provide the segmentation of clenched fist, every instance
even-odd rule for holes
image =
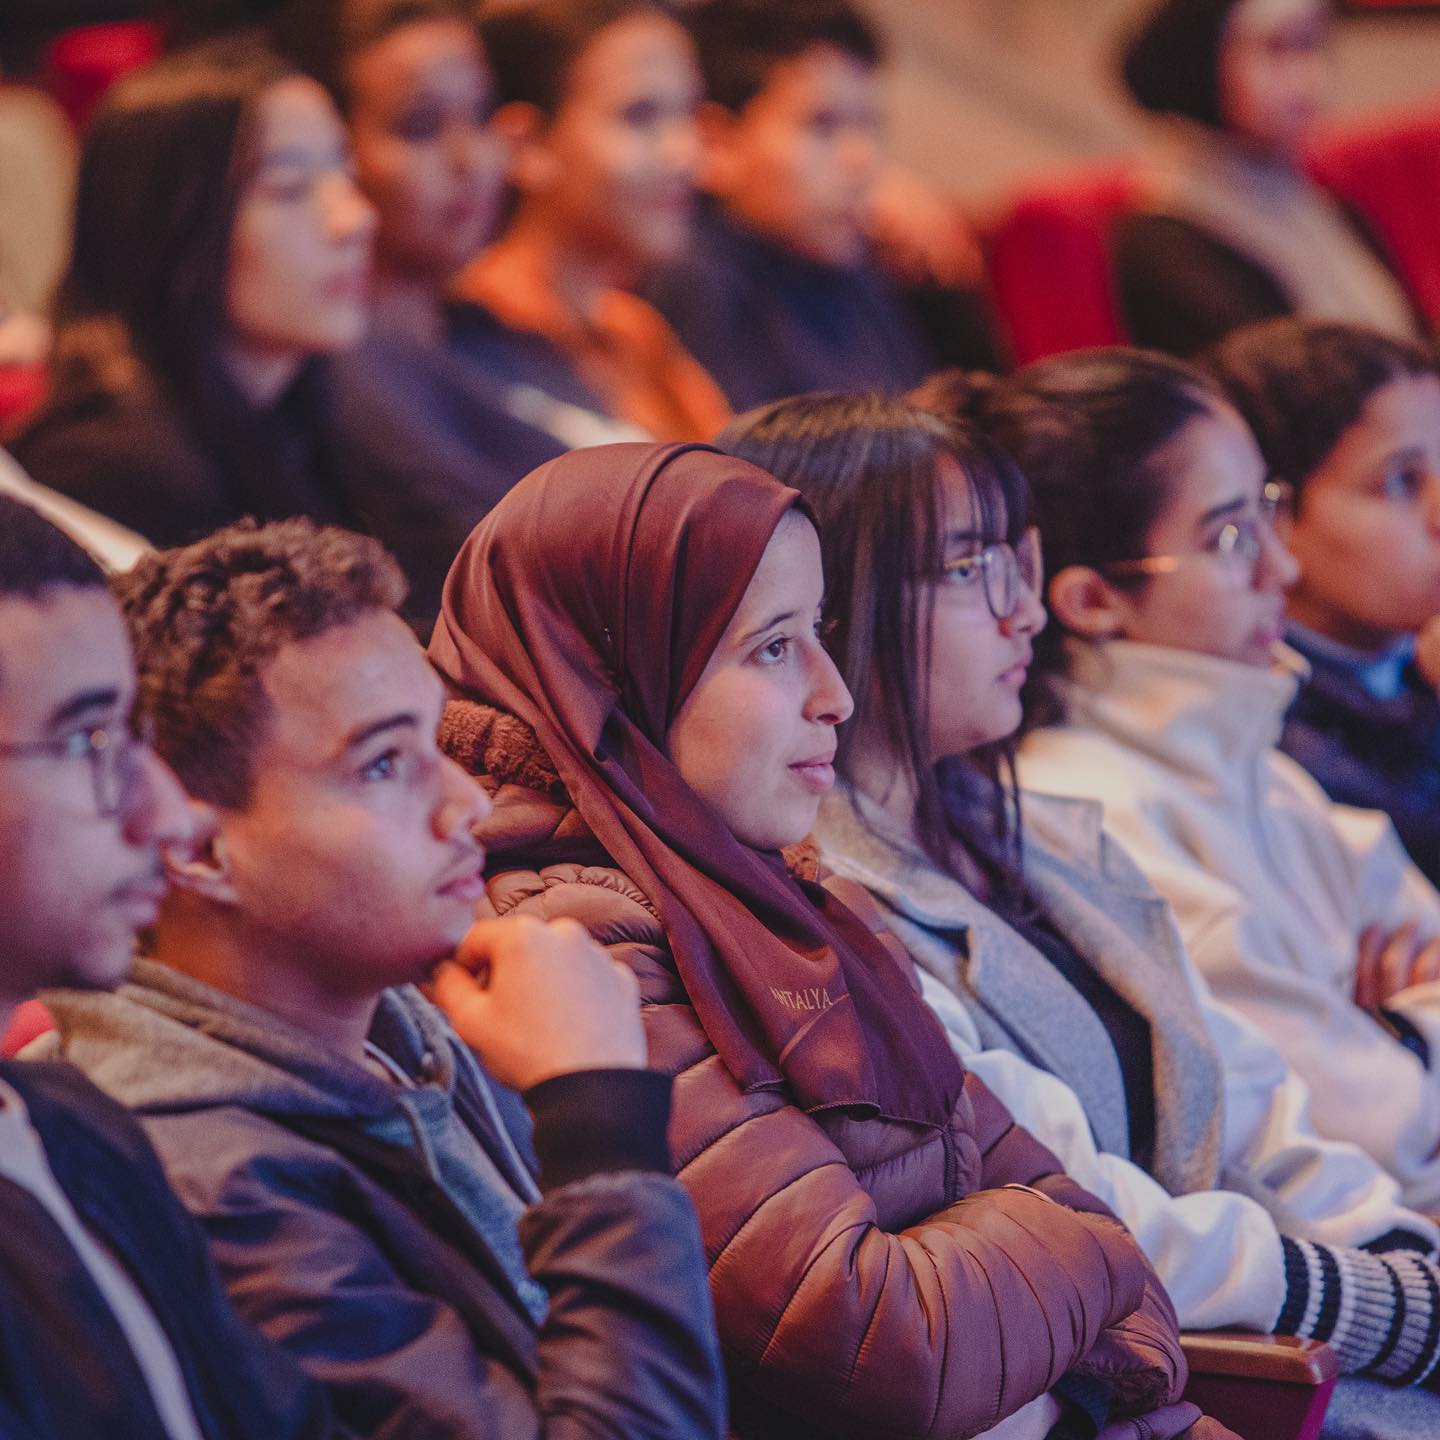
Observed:
[[[579,923],[567,918],[548,922],[527,915],[477,921],[462,941],[453,958],[439,965],[432,995],[461,1037],[498,1081],[521,1092],[555,1076],[588,1070],[645,1067],[647,1051],[634,973],[608,955]]]

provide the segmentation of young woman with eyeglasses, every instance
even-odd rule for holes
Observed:
[[[652,1063],[677,1077],[670,1137],[678,1172],[697,1203],[731,1389],[731,1433],[746,1440],[940,1439],[998,1431],[1007,1440],[1051,1440],[1089,1434],[1114,1396],[1105,1438],[1215,1434],[1172,1404],[1158,1284],[1126,1322],[1127,1344],[1101,1358],[1089,1347],[1117,1283],[1071,1261],[1106,1258],[1091,1236],[1140,1256],[1112,1220],[1094,1227],[1081,1197],[961,1068],[944,1033],[921,1001],[909,961],[860,894],[861,910],[813,882],[813,853],[790,851],[810,834],[853,703],[824,645],[822,543],[804,499],[754,466],[700,447],[612,446],[574,452],[525,478],[476,530],[452,569],[430,656],[456,696],[443,728],[448,749],[495,788],[496,809],[484,828],[489,900],[497,912],[580,920],[638,975]],[[995,676],[1017,663],[1013,638],[985,662]],[[1014,679],[987,692],[1018,714]],[[849,564],[828,581],[831,596],[854,580]]]
[[[1006,777],[1020,714],[1016,693],[1041,624],[1039,551],[1024,480],[998,447],[964,424],[880,397],[812,396],[783,401],[740,418],[721,435],[724,447],[766,468],[805,495],[821,525],[833,654],[857,707],[840,734],[836,789],[821,801],[815,830],[829,882],[843,897],[860,885],[915,961],[925,993],[962,1057],[1063,1161],[1106,1199],[1152,1258],[1187,1328],[1233,1327],[1310,1336],[1322,1315],[1345,1313],[1329,1336],[1349,1376],[1336,1401],[1338,1414],[1364,1413],[1376,1436],[1424,1436],[1440,1418],[1440,1399],[1396,1384],[1429,1373],[1440,1359],[1425,1295],[1440,1269],[1399,1246],[1432,1247],[1433,1225],[1399,1205],[1395,1183],[1358,1149],[1319,1140],[1304,1115],[1304,1088],[1267,1040],[1206,997],[1177,939],[1169,912],[1120,849],[1101,837],[1098,805],[1027,794],[1021,799]],[[1243,519],[1222,532],[1227,551],[1250,549],[1259,531]],[[1415,1303],[1356,1303],[1398,1289]]]
[[[1360,1145],[1400,1182],[1406,1201],[1424,1211],[1440,1207],[1440,1081],[1430,1066],[1440,1051],[1440,896],[1409,859],[1386,816],[1337,806],[1276,744],[1305,667],[1282,643],[1285,598],[1299,572],[1272,524],[1281,497],[1251,431],[1211,381],[1190,366],[1142,351],[1100,350],[1043,361],[996,385],[975,407],[986,430],[1012,453],[1030,481],[1045,553],[1051,626],[1036,648],[1019,769],[1027,789],[1102,801],[1105,829],[1123,844],[1174,911],[1189,954],[1217,995],[1263,1029],[1312,1091],[1314,1121],[1321,1134]]]

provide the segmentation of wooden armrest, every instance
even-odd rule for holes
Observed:
[[[1184,1396],[1246,1440],[1317,1440],[1339,1371],[1338,1357],[1327,1343],[1239,1331],[1213,1331],[1182,1334],[1182,1347],[1192,1374]]]
[[[1314,1386],[1322,1384],[1339,1374],[1339,1363],[1334,1351],[1325,1342],[1241,1331],[1220,1330],[1208,1332],[1188,1332],[1182,1335],[1182,1347],[1191,1371],[1197,1375],[1230,1376],[1263,1381]]]

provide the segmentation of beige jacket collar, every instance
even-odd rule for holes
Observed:
[[[1067,647],[1071,670],[1062,687],[1069,725],[1101,731],[1129,749],[1168,767],[1227,790],[1246,781],[1238,762],[1261,758],[1278,744],[1287,712],[1310,668],[1296,650],[1277,645],[1274,665],[1264,669],[1210,655],[1116,639],[1101,643],[1070,641]]]

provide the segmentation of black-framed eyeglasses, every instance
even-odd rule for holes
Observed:
[[[115,721],[109,725],[74,731],[55,739],[24,742],[0,743],[0,758],[26,759],[48,758],[63,762],[85,760],[89,766],[97,815],[102,818],[114,818],[121,812],[139,771],[143,753],[151,747],[152,735],[149,725]]]
[[[942,578],[948,586],[961,590],[980,583],[988,609],[997,622],[1009,620],[1019,607],[1025,590],[1038,597],[1043,579],[1043,560],[1038,530],[1031,526],[1013,545],[1004,541],[993,543],[974,553],[945,562],[941,568]]]
[[[1129,560],[1112,562],[1100,567],[1106,574],[1155,576],[1172,573],[1186,563],[1196,559],[1213,558],[1247,566],[1252,576],[1267,536],[1273,536],[1292,514],[1293,488],[1287,483],[1272,479],[1266,483],[1252,515],[1243,515],[1223,526],[1206,547],[1193,551],[1152,555]]]

